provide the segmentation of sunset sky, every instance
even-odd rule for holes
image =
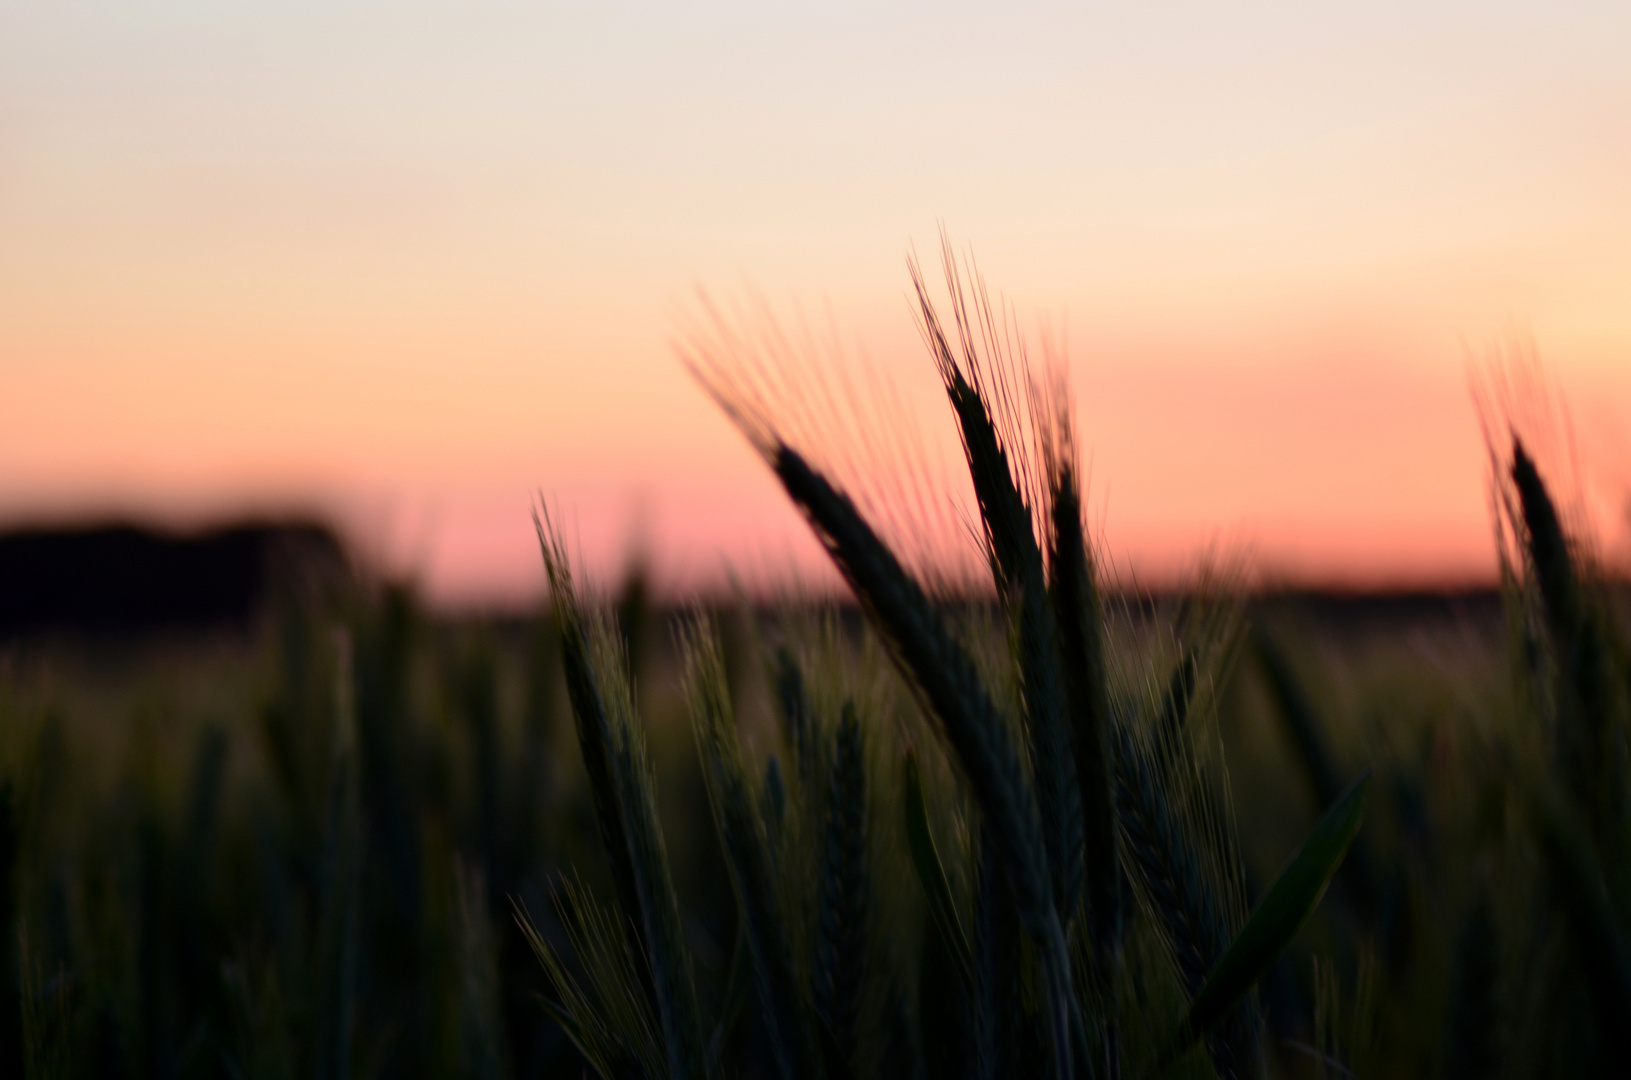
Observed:
[[[1570,405],[1582,464],[1580,490],[1608,551],[1631,550],[1623,512],[1631,493],[1631,3],[1103,4],[466,3],[142,2],[103,4],[0,0],[0,524],[124,515],[189,526],[245,511],[311,509],[336,519],[375,555],[446,602],[515,602],[537,593],[542,577],[528,509],[541,490],[570,522],[591,568],[612,574],[638,541],[668,583],[718,579],[723,567],[814,565],[813,546],[759,462],[679,366],[674,347],[698,296],[762,295],[791,320],[801,310],[906,389],[938,454],[956,450],[906,303],[905,255],[914,246],[932,264],[942,222],[1040,345],[1044,326],[1065,349],[1092,478],[1091,508],[1119,565],[1149,579],[1184,571],[1204,548],[1249,554],[1265,572],[1366,584],[1477,576],[1492,565],[1483,448],[1466,384],[1489,356],[1534,349]]]

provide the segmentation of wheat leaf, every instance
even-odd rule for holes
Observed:
[[[1238,932],[1191,1003],[1176,1052],[1182,1052],[1216,1025],[1248,992],[1289,943],[1317,905],[1357,833],[1363,817],[1371,774],[1368,767],[1317,823]]]

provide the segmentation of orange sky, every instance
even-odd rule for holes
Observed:
[[[129,513],[192,523],[244,508],[312,507],[335,516],[445,601],[513,599],[536,592],[541,576],[527,512],[540,488],[577,524],[589,563],[610,572],[639,532],[669,581],[809,559],[813,550],[752,454],[680,370],[671,345],[697,287],[831,312],[844,337],[908,388],[933,380],[905,304],[907,246],[933,253],[942,221],[1029,325],[1063,327],[1093,479],[1093,507],[1121,564],[1153,577],[1190,565],[1205,545],[1252,553],[1267,571],[1371,581],[1481,572],[1490,562],[1482,451],[1466,387],[1469,359],[1532,342],[1570,401],[1604,544],[1628,546],[1617,512],[1631,488],[1631,12],[1624,4],[1374,4],[1343,14],[1297,5],[1023,5],[994,21],[989,5],[652,5],[132,3],[116,9],[0,2],[0,520]],[[948,418],[925,398],[924,427],[949,439]]]

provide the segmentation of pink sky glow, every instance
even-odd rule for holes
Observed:
[[[529,511],[541,491],[565,519],[592,574],[613,577],[639,546],[668,588],[799,573],[830,582],[814,545],[744,441],[685,374],[674,350],[702,290],[725,299],[761,292],[786,319],[817,311],[854,361],[875,364],[913,402],[930,457],[956,456],[955,437],[907,306],[906,252],[935,253],[942,223],[1015,312],[1037,356],[1046,331],[1063,349],[1092,480],[1091,511],[1122,574],[1158,584],[1183,575],[1209,550],[1270,577],[1364,585],[1478,579],[1493,570],[1484,451],[1468,383],[1496,357],[1535,354],[1570,408],[1580,474],[1563,483],[1612,559],[1631,552],[1631,71],[1631,10],[1622,4],[1375,4],[1345,15],[1256,2],[1224,15],[1190,4],[1151,4],[1119,13],[1032,3],[993,26],[980,5],[823,6],[806,11],[717,2],[680,13],[659,5],[136,3],[113,10],[0,2],[0,524],[124,515],[189,526],[244,512],[311,510],[335,519],[376,558],[446,603],[525,603],[543,584]]]

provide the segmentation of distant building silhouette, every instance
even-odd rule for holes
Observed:
[[[314,522],[250,522],[182,536],[125,524],[70,528],[26,528],[0,534],[0,638],[14,638],[44,631],[120,633],[247,624],[263,606],[280,576],[316,568],[325,575],[344,572],[348,562],[344,546],[333,530]]]

